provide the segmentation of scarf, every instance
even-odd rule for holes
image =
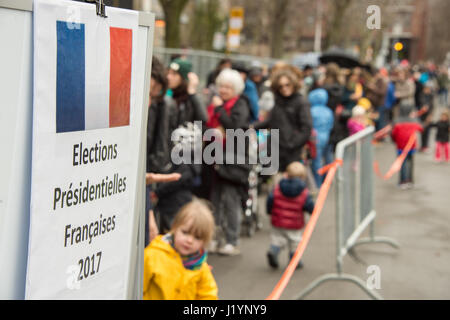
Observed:
[[[202,249],[192,254],[188,255],[180,255],[184,267],[189,270],[199,270],[204,262],[206,262],[207,257],[207,253],[202,247]],[[174,239],[173,234],[169,233],[163,237],[163,240],[169,243],[176,250],[174,246]]]
[[[212,104],[210,104],[207,109],[208,113],[208,120],[206,124],[208,128],[216,128],[221,125],[220,124],[219,117],[219,113],[215,112],[216,110],[215,106]],[[232,109],[239,98],[239,96],[235,96],[237,97],[232,98],[224,103],[223,107],[228,115],[230,115]]]

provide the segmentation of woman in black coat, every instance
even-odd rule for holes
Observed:
[[[172,93],[172,97],[176,103],[176,112],[171,115],[170,124],[170,130],[171,132],[180,126],[182,126],[189,122],[199,121],[206,122],[207,118],[206,108],[204,107],[196,93],[199,81],[198,77],[195,73],[191,72],[192,66],[190,62],[184,59],[178,58],[173,61],[169,66],[168,75],[167,73],[168,86]]]
[[[169,123],[170,115],[175,109],[174,103],[170,98],[165,96],[167,85],[166,72],[164,67],[160,61],[155,57],[153,57],[150,87],[150,93],[147,128],[147,145],[146,170],[147,174],[156,174],[164,172],[168,165],[170,165],[170,140]],[[146,188],[145,243],[146,246],[159,232],[155,219],[152,205],[150,197],[152,190],[150,181],[148,182]]]
[[[339,66],[333,62],[326,65],[326,73],[322,88],[326,90],[329,97],[327,105],[334,113],[334,125],[330,135],[329,146],[326,152],[325,158],[327,164],[333,162],[333,153],[338,142],[348,137],[347,121],[351,116],[351,110],[347,110],[342,108],[336,108],[343,103],[342,102],[344,97],[345,89],[340,77],[341,72]]]
[[[239,254],[238,243],[240,232],[240,226],[243,213],[242,207],[250,169],[247,150],[248,145],[241,151],[236,144],[232,151],[228,149],[226,139],[231,139],[231,136],[226,136],[226,129],[247,129],[250,121],[250,109],[248,99],[242,95],[245,86],[242,78],[236,70],[225,69],[218,76],[216,80],[218,95],[213,97],[212,102],[208,109],[209,118],[206,126],[217,131],[217,138],[221,142],[223,150],[223,164],[215,163],[213,167],[211,189],[211,201],[215,206],[214,215],[217,230],[216,236],[209,249],[210,252],[216,251],[224,255],[234,255]],[[239,164],[236,157],[242,156],[245,164]]]
[[[254,124],[254,129],[279,129],[279,172],[284,171],[289,163],[300,160],[303,147],[310,138],[312,127],[312,120],[308,101],[298,92],[300,88],[300,82],[296,74],[288,69],[280,69],[273,77],[273,81],[271,87],[275,96],[275,106],[270,112],[267,118],[262,122]]]

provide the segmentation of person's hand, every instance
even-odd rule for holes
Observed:
[[[377,112],[371,112],[369,113],[369,117],[371,120],[375,120],[379,118],[379,113]]]
[[[215,95],[212,99],[212,103],[216,108],[223,105],[223,101],[219,96]]]
[[[187,76],[188,76],[188,86],[187,90],[190,95],[194,94],[197,92],[197,88],[199,84],[199,80],[198,76],[194,73],[193,72],[189,72]]]
[[[167,182],[175,181],[180,179],[181,175],[182,174],[176,173],[166,174],[146,173],[146,184]]]
[[[355,93],[351,95],[350,94],[350,99],[354,101],[356,101],[361,98],[361,95],[356,93]]]

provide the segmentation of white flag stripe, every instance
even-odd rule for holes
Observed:
[[[85,130],[95,129],[109,128],[109,88],[110,66],[110,44],[109,25],[107,19],[97,19],[96,21],[86,24],[85,29],[85,82],[86,86],[85,91]],[[108,48],[108,50],[100,50],[99,48]]]

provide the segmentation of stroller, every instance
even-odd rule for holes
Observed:
[[[249,237],[253,236],[255,232],[262,229],[262,225],[258,210],[258,204],[259,176],[262,168],[260,164],[258,164],[258,150],[261,150],[261,144],[258,149],[258,141],[261,141],[259,134],[254,133],[250,136],[249,155],[250,163],[256,163],[251,168],[248,178],[247,195],[243,202],[243,213],[242,230],[241,234]]]

